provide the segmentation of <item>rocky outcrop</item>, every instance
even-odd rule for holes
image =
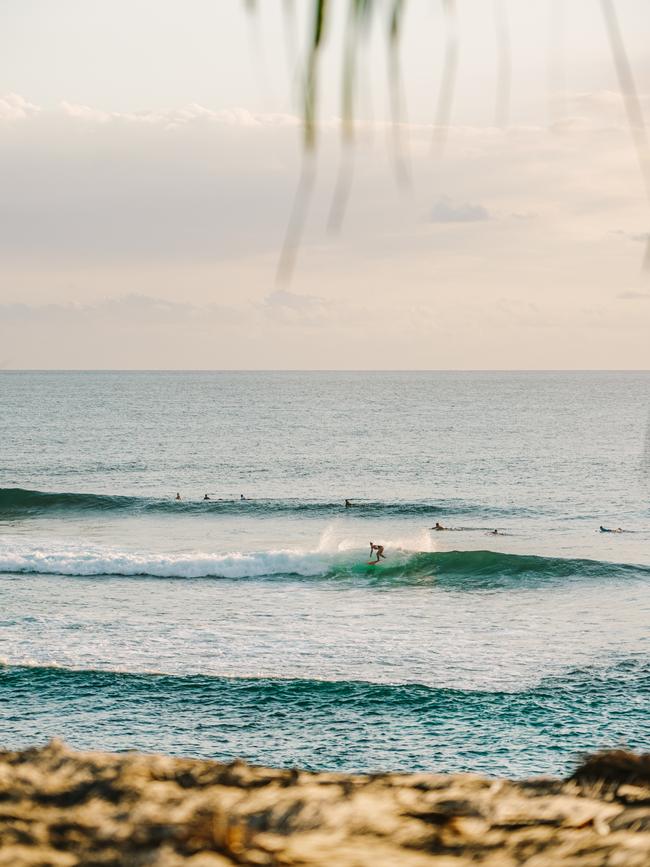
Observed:
[[[602,754],[585,762],[568,781],[541,779],[519,782],[489,779],[476,775],[386,774],[369,776],[266,769],[237,762],[230,764],[135,754],[75,753],[55,741],[44,748],[0,753],[0,867],[151,867],[225,867],[229,865],[323,865],[341,867],[427,867],[461,867],[479,864],[491,867],[526,864],[530,867],[648,867],[650,863],[650,757],[618,752]]]

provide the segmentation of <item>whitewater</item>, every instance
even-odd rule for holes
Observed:
[[[511,775],[564,772],[580,753],[606,746],[648,746],[650,694],[650,459],[647,374],[2,373],[0,381],[0,722],[6,746],[19,746],[57,735],[80,747],[147,750],[319,768],[465,770]],[[384,545],[387,561],[369,567],[370,540]],[[600,525],[625,532],[600,533]]]
[[[555,558],[494,552],[489,550],[436,551],[431,536],[423,537],[417,547],[407,548],[408,540],[383,540],[385,559],[380,563],[364,560],[370,553],[345,541],[329,552],[323,541],[330,535],[328,531],[314,551],[282,550],[218,553],[194,552],[174,555],[133,553],[91,546],[31,544],[5,537],[0,548],[0,573],[21,573],[41,575],[120,577],[134,576],[175,579],[218,578],[242,579],[269,578],[311,578],[380,582],[394,586],[416,582],[445,583],[455,580],[459,588],[511,585],[520,588],[537,581],[547,587],[567,579],[601,581],[627,577],[640,580],[650,577],[650,566],[583,559]]]

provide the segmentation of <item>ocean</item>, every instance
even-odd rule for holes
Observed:
[[[316,769],[475,772],[514,777],[566,773],[585,753],[607,747],[650,749],[650,373],[211,372],[1,372],[0,380],[0,748],[18,748],[60,737],[76,748],[147,751]],[[371,541],[384,546],[385,561],[369,566]]]

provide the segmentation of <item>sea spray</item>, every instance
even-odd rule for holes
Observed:
[[[56,543],[40,546],[17,540],[0,542],[0,573],[37,574],[69,576],[144,576],[154,578],[301,579],[342,580],[401,585],[435,583],[448,587],[474,589],[562,583],[571,580],[607,580],[611,578],[635,578],[646,582],[650,577],[650,566],[581,559],[575,559],[504,553],[487,550],[419,551],[401,546],[415,544],[419,538],[386,540],[387,559],[373,567],[366,562],[367,550],[347,546],[346,541],[335,543],[331,531],[325,531],[315,550],[275,550],[247,552],[160,554],[151,552],[128,552],[106,547],[67,545]]]

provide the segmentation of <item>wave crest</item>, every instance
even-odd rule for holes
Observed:
[[[532,514],[529,510],[518,508],[502,508],[464,502],[460,500],[403,502],[355,501],[352,509],[346,510],[343,501],[333,502],[292,499],[277,499],[259,498],[242,500],[238,499],[185,500],[177,501],[163,498],[66,492],[46,492],[17,488],[2,488],[0,492],[0,518],[36,517],[47,514],[110,512],[138,514],[154,513],[171,514],[209,514],[264,515],[299,514],[328,516],[346,514],[357,516],[415,516],[458,515],[492,517],[521,516]]]
[[[650,567],[583,559],[571,559],[503,553],[483,550],[416,552],[387,548],[388,558],[378,565],[368,565],[366,550],[316,551],[281,550],[254,552],[167,554],[127,552],[100,548],[68,546],[47,546],[37,547],[18,542],[0,547],[0,573],[76,576],[140,576],[156,578],[199,578],[246,579],[283,578],[352,581],[395,586],[434,583],[457,589],[472,589],[549,584],[579,579],[602,580],[633,577],[647,579],[650,575]]]

